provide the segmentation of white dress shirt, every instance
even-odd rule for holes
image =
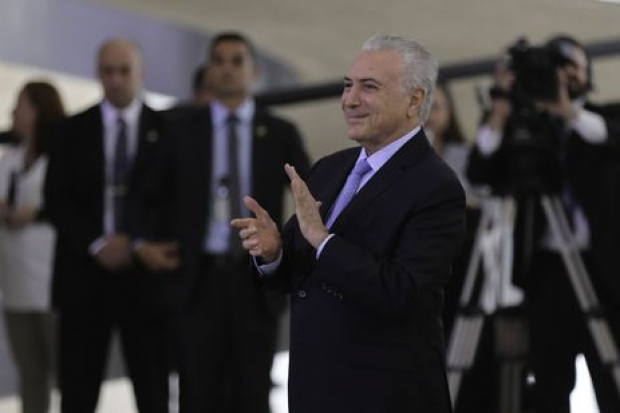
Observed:
[[[142,110],[142,102],[136,98],[130,105],[123,109],[119,109],[110,104],[107,100],[103,101],[100,106],[103,125],[103,138],[105,161],[105,183],[104,206],[104,235],[92,243],[90,247],[91,254],[95,254],[106,244],[105,235],[114,234],[114,213],[113,202],[114,204],[112,178],[113,180],[114,157],[118,132],[118,121],[119,117],[123,118],[127,126],[128,159],[132,162],[137,151],[138,145],[139,123]]]
[[[229,222],[232,217],[223,216],[214,212],[214,203],[218,196],[217,192],[222,179],[228,177],[228,127],[227,120],[231,113],[229,109],[216,100],[210,105],[213,131],[212,144],[211,175],[209,205],[206,234],[204,242],[204,251],[213,254],[226,253],[228,248],[228,241],[231,230]],[[248,99],[233,111],[238,120],[236,129],[238,142],[239,177],[240,193],[241,197],[251,193],[252,147],[252,132],[255,109],[255,103],[252,99]],[[243,207],[242,212],[244,216],[249,216],[249,212]]]

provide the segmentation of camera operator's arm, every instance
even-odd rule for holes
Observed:
[[[502,98],[495,98],[492,102],[492,109],[486,121],[479,127],[476,138],[476,146],[482,156],[488,156],[495,152],[500,146],[505,125],[510,114],[511,108],[510,102],[506,99]]]
[[[575,102],[573,111],[574,113],[571,119],[569,119],[569,124],[572,129],[587,142],[595,144],[605,143],[608,138],[608,129],[604,118],[600,115],[586,109],[577,102]]]
[[[484,114],[476,135],[475,144],[470,152],[466,171],[466,175],[471,184],[493,185],[498,174],[501,158],[498,153],[502,143],[505,127],[512,111],[510,93],[514,79],[514,75],[505,62],[501,60],[494,69],[494,84],[490,91],[491,99],[491,106],[490,111]]]
[[[483,118],[477,133],[476,142],[476,147],[482,156],[488,156],[495,152],[499,147],[501,143],[503,133],[507,120],[511,113],[510,92],[514,79],[514,75],[505,61],[500,61],[496,66],[493,74],[494,82],[493,86],[490,91],[491,99],[491,109]]]
[[[466,175],[469,181],[475,185],[494,185],[496,176],[497,177],[501,160],[498,152],[501,147],[505,126],[511,112],[511,108],[509,100],[504,98],[493,98],[491,112],[486,115],[478,129],[474,146],[470,152],[466,171]]]
[[[568,127],[575,132],[585,141],[592,144],[602,144],[606,142],[609,136],[607,123],[603,116],[585,107],[582,99],[570,100],[568,75],[563,69],[558,69],[559,91],[559,98],[557,102],[544,104],[544,107],[550,112],[561,117],[565,120]]]

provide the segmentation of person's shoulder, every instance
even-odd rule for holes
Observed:
[[[588,101],[584,106],[585,109],[598,114],[605,117],[613,118],[620,121],[620,102],[594,103]]]
[[[187,104],[182,104],[170,108],[163,111],[161,111],[162,116],[169,122],[182,122],[190,120],[197,117],[209,117],[210,119],[211,114],[210,107],[206,105],[199,106]]]
[[[95,116],[99,116],[101,112],[101,106],[100,104],[96,104],[91,106],[90,106],[83,109],[70,116],[69,119],[76,120],[84,119],[89,118]]]
[[[86,108],[69,116],[62,121],[58,126],[66,131],[72,130],[76,128],[91,128],[101,123],[101,112],[100,105],[98,104]]]
[[[256,121],[260,123],[270,124],[270,125],[283,128],[297,128],[293,121],[275,112],[272,108],[258,104],[257,103],[254,116]]]

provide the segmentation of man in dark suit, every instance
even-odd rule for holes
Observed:
[[[450,275],[450,266],[459,249],[464,231],[465,198],[463,189],[454,173],[431,148],[422,128],[429,109],[437,72],[435,59],[418,43],[395,36],[376,36],[366,42],[344,79],[342,105],[349,138],[362,145],[327,156],[316,163],[306,184],[291,165],[286,165],[297,213],[288,223],[281,236],[267,212],[254,198],[246,197],[245,204],[257,217],[235,219],[231,224],[239,230],[244,246],[256,260],[261,273],[258,277],[274,287],[284,287],[292,293],[289,401],[290,413],[339,412],[451,412],[451,406],[445,372],[444,343],[441,320],[444,288]]]
[[[285,297],[262,291],[256,281],[247,276],[249,262],[229,224],[230,216],[250,215],[242,210],[242,194],[250,194],[272,208],[276,222],[282,220],[284,191],[288,188],[288,180],[281,166],[287,161],[298,165],[302,174],[309,170],[309,161],[297,129],[289,122],[274,116],[253,101],[250,90],[257,74],[256,57],[251,42],[239,33],[222,33],[214,38],[209,48],[209,71],[214,89],[215,98],[208,107],[176,109],[169,126],[170,133],[142,197],[147,212],[143,223],[137,227],[135,238],[142,239],[135,253],[152,271],[175,270],[177,255],[180,263],[177,278],[183,281],[186,312],[180,316],[180,351],[177,360],[180,378],[181,413],[196,412],[269,412],[270,372],[276,345],[278,317],[285,304]]]
[[[138,410],[145,413],[168,412],[168,379],[164,322],[167,309],[160,298],[163,281],[141,271],[133,263],[127,231],[128,223],[135,218],[128,213],[128,201],[138,182],[144,179],[145,168],[159,142],[162,126],[161,116],[144,104],[139,95],[142,82],[142,66],[140,54],[136,46],[126,40],[116,39],[104,43],[98,53],[98,75],[105,95],[102,102],[70,118],[59,139],[61,143],[52,151],[46,186],[46,206],[58,234],[53,280],[53,304],[59,315],[59,328],[61,408],[63,413],[86,413],[95,412],[101,383],[105,376],[109,346],[113,331],[119,332],[128,374],[133,384]]]
[[[546,133],[536,135],[538,151],[529,153],[527,175],[542,186],[521,185],[526,171],[515,168],[516,160],[525,159],[511,143],[510,125],[516,124],[515,108],[504,98],[494,103],[489,119],[479,130],[475,149],[471,155],[468,174],[472,182],[490,184],[497,193],[517,196],[517,200],[537,198],[544,194],[554,195],[562,200],[572,227],[574,239],[580,250],[593,286],[604,308],[617,344],[620,337],[620,286],[617,263],[619,190],[618,179],[620,124],[620,113],[617,106],[596,106],[586,102],[591,83],[590,64],[583,46],[569,36],[557,36],[546,44],[546,51],[557,63],[557,97],[544,99],[532,93],[531,98],[541,111],[536,119],[546,120],[540,124],[550,125]],[[531,221],[533,228],[527,227],[524,204],[517,215],[516,234],[531,232],[530,243],[522,243],[517,235],[515,245],[531,252],[514,254],[517,258],[515,280],[525,289],[531,364],[535,376],[534,407],[536,412],[570,412],[570,394],[575,384],[575,357],[581,353],[585,355],[601,412],[620,412],[620,399],[617,386],[601,362],[592,336],[585,323],[566,267],[562,260],[560,244],[550,232],[539,204]],[[519,89],[520,75],[518,71],[514,88]]]

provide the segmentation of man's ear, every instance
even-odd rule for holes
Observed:
[[[426,93],[422,88],[416,88],[410,95],[409,100],[409,104],[407,110],[407,115],[410,117],[414,116],[419,116],[419,115]]]

